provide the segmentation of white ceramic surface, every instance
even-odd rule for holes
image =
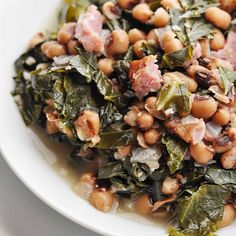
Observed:
[[[0,154],[0,235],[3,236],[101,236],[101,235],[91,231],[69,220],[58,213],[45,204],[39,199],[16,177]]]
[[[106,214],[99,212],[92,207],[85,201],[77,197],[71,190],[69,185],[57,174],[53,171],[44,158],[44,154],[42,151],[29,135],[29,132],[24,125],[10,94],[13,84],[11,78],[13,74],[13,68],[12,64],[14,60],[25,48],[28,41],[32,35],[41,29],[45,29],[44,25],[48,24],[48,19],[52,21],[55,19],[56,15],[55,11],[60,3],[60,0],[1,0],[0,3],[0,92],[0,146],[2,154],[12,169],[28,188],[47,204],[63,215],[76,222],[88,228],[104,235],[128,236],[143,236],[166,235],[165,230],[156,225],[149,224],[145,224],[123,217],[113,214]],[[222,231],[222,235],[227,236],[233,235],[236,224],[226,228]]]

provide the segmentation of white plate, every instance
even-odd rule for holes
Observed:
[[[0,85],[0,142],[1,152],[12,169],[28,188],[47,204],[63,215],[76,222],[88,228],[104,235],[128,236],[141,236],[166,235],[165,230],[158,225],[146,224],[113,214],[106,214],[99,212],[92,207],[85,201],[79,198],[72,192],[70,187],[59,175],[54,172],[45,160],[41,147],[39,148],[32,139],[28,130],[23,123],[21,118],[10,94],[13,87],[13,83],[11,78],[13,74],[13,62],[24,50],[28,41],[33,34],[40,30],[44,29],[49,20],[53,22],[56,17],[55,10],[60,5],[60,0],[0,0],[0,7]],[[226,228],[222,231],[222,235],[233,235],[235,224]]]

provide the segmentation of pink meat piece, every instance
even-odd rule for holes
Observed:
[[[225,45],[223,49],[216,51],[214,51],[210,54],[214,57],[218,58],[223,59],[229,62],[235,67],[236,67],[236,32],[232,31],[231,30],[228,34],[227,39]]]
[[[182,123],[181,119],[177,118],[176,118],[169,121],[165,122],[165,126],[185,141],[194,145],[200,143],[203,139],[205,135],[206,130],[206,126],[204,121],[201,119],[197,119],[196,117],[196,121],[192,123]]]
[[[86,51],[91,52],[100,52],[104,51],[104,44],[105,40],[103,36],[104,36],[104,33],[102,29],[103,23],[103,18],[102,14],[98,11],[96,6],[94,5],[90,5],[92,6],[89,6],[86,12],[80,15],[79,19],[78,19],[75,32],[75,36],[83,46]]]
[[[156,56],[150,55],[151,56],[147,56],[142,59],[131,62],[130,66],[130,70],[129,74],[132,86],[132,88],[135,92],[137,97],[141,98],[140,99],[152,91],[157,91],[161,86],[161,82],[163,81],[161,75],[161,73],[157,64],[155,64],[156,60]]]
[[[186,67],[189,67],[190,65],[195,63],[199,57],[200,58],[202,56],[200,43],[198,41],[195,46],[193,51],[193,55],[192,59],[191,59],[188,61],[184,63],[185,68]]]

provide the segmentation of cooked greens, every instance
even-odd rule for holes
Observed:
[[[161,64],[161,68],[173,69],[176,67],[184,67],[184,63],[185,63],[192,59],[193,55],[193,48],[192,46],[188,46],[180,50],[173,52],[165,53],[163,56]]]
[[[218,225],[224,223],[227,207],[234,211],[236,195],[236,156],[235,83],[236,79],[235,40],[235,15],[236,5],[229,1],[226,5],[216,0],[177,0],[169,1],[153,0],[146,2],[131,1],[81,0],[66,0],[58,17],[58,26],[49,34],[38,33],[30,42],[29,49],[15,61],[14,89],[12,93],[26,126],[38,125],[45,129],[49,137],[56,141],[67,143],[73,150],[68,157],[69,162],[82,173],[74,188],[81,196],[89,200],[98,210],[107,211],[112,210],[118,201],[128,202],[127,209],[156,218],[160,217],[171,223],[167,233],[171,236],[214,236]],[[224,20],[217,11],[225,16]],[[230,13],[234,20],[230,21]]]
[[[187,114],[190,112],[190,92],[189,92],[186,84],[184,83],[179,83],[175,81],[171,81],[173,82],[164,87],[163,86],[158,95],[157,104],[157,110],[167,110],[172,108],[174,111],[183,112]]]
[[[169,168],[171,174],[173,174],[178,170],[180,169],[183,161],[188,149],[187,146],[188,145],[181,140],[180,139],[171,137],[171,136],[166,135],[162,138],[162,142],[166,147],[167,151],[169,155],[167,162],[167,164]]]
[[[203,235],[201,236],[209,235],[210,232],[214,232],[216,229],[215,223],[222,218],[223,214],[224,206],[224,198],[226,195],[226,190],[219,186],[211,185],[203,185],[195,192],[190,193],[190,196],[185,196],[180,198],[177,204],[178,219],[180,223],[180,228],[184,235]]]

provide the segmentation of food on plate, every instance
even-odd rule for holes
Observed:
[[[128,0],[108,1],[69,0],[64,3],[58,19],[58,25],[51,33],[38,33],[30,40],[27,51],[15,61],[15,87],[12,93],[27,126],[36,125],[42,127],[50,138],[58,142],[67,143],[73,149],[67,160],[76,168],[81,168],[73,188],[76,194],[86,199],[97,209],[104,212],[117,211],[122,208],[169,223],[168,233],[172,236],[201,236],[212,235],[216,230],[232,223],[236,216],[236,97],[235,93],[236,69],[236,2],[232,0],[162,0],[138,1]],[[89,168],[84,168],[81,162],[88,163]]]

